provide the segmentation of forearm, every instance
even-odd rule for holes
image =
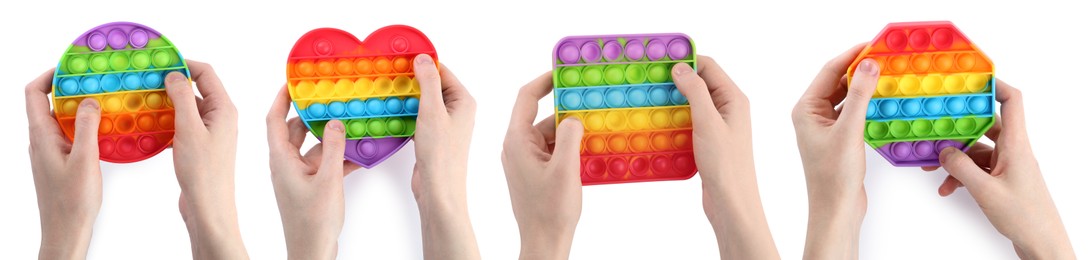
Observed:
[[[480,259],[480,254],[469,216],[464,179],[445,183],[426,183],[422,187],[428,191],[421,191],[417,197],[421,223],[424,255],[424,259]],[[433,173],[421,173],[427,176],[466,176],[462,174],[454,174],[449,172]]]
[[[826,197],[810,194],[810,207],[806,240],[804,255],[804,259],[858,259],[859,236],[865,209],[860,207],[857,201],[862,199],[855,195],[837,199],[823,199]]]
[[[520,254],[520,259],[548,260],[549,259],[568,259],[570,252],[574,235],[574,228],[571,232],[566,229],[550,228],[539,225],[525,224],[527,225],[520,224],[521,249]]]
[[[760,198],[754,174],[747,169],[748,173],[732,175],[738,177],[731,180],[705,180],[703,186],[705,211],[716,235],[722,259],[780,259],[769,229]],[[739,167],[745,169],[748,167]]]
[[[1054,220],[1033,225],[1040,228],[1031,237],[1021,238],[1012,238],[1014,245],[1018,250],[1019,256],[1025,259],[1076,259],[1073,248],[1064,226],[1057,213],[1053,213]]]
[[[234,197],[233,188],[218,192],[184,192],[188,205],[188,214],[185,219],[195,257],[206,259],[244,259],[248,258],[244,244],[242,240],[238,223]],[[209,195],[219,193],[219,196]]]
[[[39,255],[39,259],[85,259],[88,251],[92,230],[92,223],[61,223],[58,221],[49,221],[44,218],[42,220],[42,234]]]

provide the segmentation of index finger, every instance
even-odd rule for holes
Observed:
[[[1022,140],[1026,139],[1025,117],[1023,105],[1023,101],[1021,91],[1000,80],[996,79],[996,99],[1001,105],[1001,117],[998,119],[1003,121],[996,125],[1001,125],[1002,130],[999,134],[1001,139],[1005,141]],[[1005,137],[1020,137],[1018,138],[1003,138]]]
[[[838,89],[841,85],[839,84],[841,79],[846,73],[850,65],[866,45],[868,43],[862,43],[856,45],[828,62],[822,69],[802,97],[804,99],[826,99],[836,93]]]
[[[33,128],[47,124],[54,120],[50,112],[50,104],[48,96],[51,92],[52,86],[52,79],[55,69],[49,69],[38,77],[33,80],[27,85],[25,90],[26,100],[26,109],[29,125]]]
[[[280,90],[274,100],[266,119],[267,129],[267,137],[270,148],[277,148],[276,151],[285,146],[289,136],[288,133],[289,131],[287,123],[285,120],[289,111],[291,101],[288,92],[286,83]]]
[[[516,99],[514,107],[511,116],[511,120],[509,125],[509,129],[517,127],[529,127],[533,125],[537,114],[538,105],[538,101],[548,94],[552,89],[552,72],[548,72],[543,74],[521,88]]]

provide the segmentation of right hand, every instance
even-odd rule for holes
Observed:
[[[1045,184],[1037,161],[1031,149],[1026,131],[1021,92],[1008,84],[996,80],[996,100],[1002,104],[1001,117],[996,117],[996,124],[985,135],[996,143],[995,149],[980,142],[970,148],[967,154],[951,146],[942,151],[939,158],[942,166],[950,175],[940,186],[938,191],[941,196],[949,196],[960,186],[964,185],[993,225],[999,232],[1012,240],[1017,254],[1022,258],[1043,259],[1075,259],[1071,244],[1057,210]],[[934,166],[924,170],[935,170]]]
[[[552,73],[546,73],[522,87],[517,97],[504,143],[501,159],[506,175],[514,213],[519,226],[522,245],[521,259],[565,259],[568,255],[581,212],[580,145],[583,134],[583,125],[577,120],[568,118],[555,127],[555,115],[544,119],[535,125],[533,121],[537,115],[538,101],[552,91]]]
[[[298,116],[285,122],[291,102],[286,85],[278,94],[267,117],[268,139],[270,154],[270,166],[275,193],[281,215],[288,251],[289,259],[334,259],[337,252],[337,240],[343,228],[345,210],[343,177],[361,166],[344,160],[345,140],[345,126],[338,120],[331,120],[325,126],[325,134],[321,143],[314,146],[304,155],[300,155],[300,149],[309,131]]]

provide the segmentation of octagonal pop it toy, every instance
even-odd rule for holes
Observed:
[[[59,62],[52,81],[55,116],[67,138],[71,141],[75,130],[75,116],[79,103],[86,98],[92,98],[98,101],[102,110],[99,132],[100,159],[108,162],[123,163],[141,161],[159,153],[171,145],[174,137],[174,109],[166,93],[163,80],[168,72],[179,71],[189,77],[189,71],[185,61],[171,42],[160,33],[146,26],[129,22],[115,22],[97,26],[79,36],[66,51]]]
[[[946,147],[955,147],[966,151],[994,125],[995,82],[992,62],[949,21],[928,22],[891,23],[865,48],[855,60],[848,71],[849,81],[855,67],[865,58],[872,58],[880,64],[881,72],[877,88],[868,106],[864,140],[882,156],[895,166],[938,166],[938,153]]]
[[[585,130],[581,151],[581,177],[583,185],[666,180],[690,179],[696,172],[692,146],[692,128],[688,102],[673,83],[670,71],[675,63],[686,63],[695,68],[694,44],[687,35],[675,34],[662,34],[575,36],[560,39],[553,51],[554,68],[553,72],[556,124],[571,116],[583,121]]]
[[[361,42],[353,35],[340,29],[324,28],[312,30],[301,37],[292,49],[287,62],[287,74],[290,94],[297,112],[315,137],[322,138],[325,125],[329,120],[341,120],[346,127],[347,140],[345,154],[346,159],[367,168],[375,166],[402,148],[414,135],[420,95],[420,87],[414,76],[413,61],[418,54],[428,54],[438,63],[437,52],[430,41],[420,30],[404,25],[392,25],[378,29]]]

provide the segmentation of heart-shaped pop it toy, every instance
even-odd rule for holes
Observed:
[[[696,169],[692,147],[692,132],[690,110],[687,100],[673,83],[670,71],[675,63],[686,63],[695,68],[694,45],[689,37],[683,34],[636,34],[624,35],[572,36],[560,40],[553,51],[554,68],[553,72],[556,124],[569,117],[579,118],[586,127],[581,150],[581,177],[583,185],[649,181],[689,179],[696,174]]]
[[[346,127],[347,140],[345,158],[368,169],[380,163],[402,148],[414,135],[420,95],[420,87],[414,76],[413,61],[418,54],[426,54],[438,61],[434,46],[423,33],[412,27],[401,25],[393,25],[378,29],[361,42],[353,35],[340,29],[324,28],[312,30],[301,37],[292,49],[287,62],[287,76],[290,94],[298,114],[313,134],[321,140],[325,124],[330,120],[341,120]]]
[[[872,58],[880,64],[881,73],[876,91],[869,104],[866,119],[865,141],[894,166],[938,166],[938,154],[942,149],[952,146],[966,151],[993,126],[995,93],[993,63],[949,21],[929,22],[890,23],[860,54],[851,65],[848,75],[852,75],[855,67],[865,58]]]
[[[65,52],[56,68],[52,84],[55,115],[66,137],[71,141],[75,130],[75,117],[78,106],[83,99],[92,98],[98,101],[102,110],[99,132],[100,159],[108,162],[123,163],[141,161],[159,153],[171,145],[174,137],[174,109],[166,93],[163,80],[168,72],[179,71],[189,77],[188,67],[175,46],[163,35],[147,26],[128,22],[114,22],[95,27],[79,36]]]

